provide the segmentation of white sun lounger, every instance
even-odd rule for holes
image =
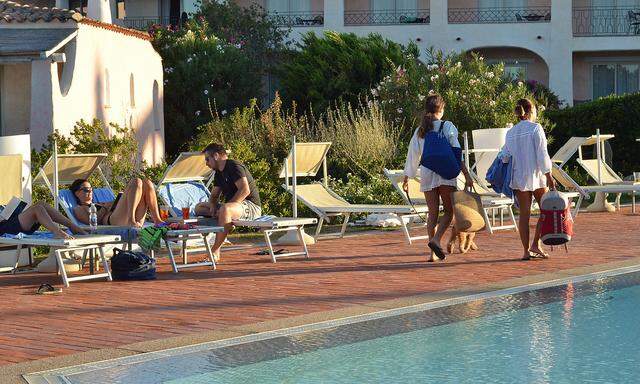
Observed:
[[[396,205],[351,204],[330,189],[327,184],[327,177],[326,156],[331,144],[327,142],[319,142],[315,143],[296,143],[296,178],[307,176],[314,177],[322,166],[324,177],[323,183],[315,183],[300,185],[296,185],[296,194],[298,199],[306,205],[320,217],[315,232],[315,238],[319,237],[324,220],[328,221],[330,217],[345,216],[338,237],[344,237],[351,214],[376,213],[392,213],[399,216],[406,237],[409,244],[414,239],[409,234],[407,226],[409,220],[403,216],[427,212],[428,208],[424,206]],[[292,175],[293,164],[292,160],[293,154],[290,152],[280,173],[280,177],[285,179],[284,188],[293,195],[293,187],[289,183],[289,179]]]
[[[0,245],[11,245],[17,247],[15,260],[16,262],[14,272],[17,267],[18,262],[22,248],[29,248],[39,246],[46,246],[50,247],[54,250],[59,272],[62,278],[64,284],[67,288],[70,282],[75,281],[104,278],[111,282],[112,279],[108,263],[105,256],[104,249],[104,245],[122,242],[120,237],[115,235],[76,235],[74,239],[44,238],[33,236],[26,236],[22,238],[14,238],[0,237]],[[104,272],[95,274],[69,277],[66,272],[62,257],[64,253],[72,252],[73,251],[79,251],[85,253],[90,252],[95,254],[97,252],[103,267]]]
[[[576,206],[576,212],[573,216],[577,216],[578,209],[584,197],[590,193],[610,193],[617,194],[616,203],[618,209],[620,209],[620,195],[624,193],[629,193],[632,198],[632,212],[636,212],[635,203],[635,194],[640,192],[640,183],[633,181],[626,181],[621,178],[616,173],[601,157],[602,150],[598,151],[598,155],[596,159],[583,159],[582,147],[595,145],[600,141],[600,146],[607,140],[614,138],[616,136],[609,134],[601,134],[588,137],[572,137],[553,155],[552,160],[554,164],[553,177],[557,180],[566,188],[573,191],[580,191],[581,195]],[[577,151],[578,155],[576,161],[598,185],[579,186],[562,168],[573,156]]]
[[[475,187],[478,193],[480,193],[483,205],[483,216],[489,232],[492,233],[498,230],[517,229],[515,218],[512,208],[513,200],[507,197],[499,195],[494,192],[485,192],[482,185],[476,184]],[[406,195],[402,189],[402,182],[404,175],[403,170],[392,170],[384,169],[384,173],[390,180],[395,188],[403,197],[408,202]],[[420,185],[419,178],[409,178],[410,188],[409,187],[411,201],[415,204],[425,205],[426,201],[423,193],[419,191]],[[463,190],[465,185],[465,178],[462,176],[457,179],[459,190]],[[505,224],[503,214],[504,209],[508,211],[511,220],[511,224]],[[500,210],[500,225],[496,225],[496,219],[494,214],[494,210]],[[490,210],[492,214],[492,218],[488,218]]]
[[[191,208],[190,216],[195,217],[195,205],[199,202],[205,202],[209,200],[210,192],[208,187],[214,178],[210,169],[205,165],[204,154],[197,152],[186,152],[180,154],[173,164],[169,166],[157,187],[158,196],[169,209],[170,213],[173,217],[178,218],[182,216],[181,209],[187,206]],[[255,220],[234,220],[233,225],[259,229],[263,232],[270,256],[274,263],[279,258],[302,255],[308,258],[309,252],[302,236],[303,225],[312,225],[318,223],[316,218],[287,218],[266,215]],[[294,231],[298,234],[299,245],[303,248],[303,252],[289,252],[281,254],[274,254],[271,235],[275,233],[287,232]],[[212,219],[200,218],[204,222]]]

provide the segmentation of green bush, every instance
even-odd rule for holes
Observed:
[[[504,68],[502,64],[487,65],[481,56],[475,53],[453,53],[446,55],[440,51],[429,50],[427,54],[427,64],[417,61],[410,61],[401,66],[397,66],[395,73],[385,77],[371,92],[374,97],[379,100],[387,118],[404,126],[403,136],[406,141],[420,123],[423,112],[424,100],[429,94],[440,93],[446,101],[445,119],[454,122],[461,132],[484,128],[504,127],[509,123],[515,123],[514,108],[516,100],[525,97],[533,98],[522,81],[513,83],[510,79],[503,77]],[[541,123],[548,131],[553,127],[541,116]]]
[[[153,44],[162,57],[165,71],[164,90],[165,134],[166,150],[171,156],[184,149],[185,143],[193,136],[196,127],[208,121],[207,115],[212,103],[221,110],[226,111],[246,104],[249,99],[260,93],[261,85],[261,74],[255,70],[250,58],[243,52],[243,48],[219,39],[213,35],[206,22],[191,20],[183,29],[177,30],[162,28],[153,31]]]
[[[107,180],[115,191],[122,191],[130,179],[134,177],[148,177],[156,184],[166,169],[166,164],[151,166],[139,160],[140,150],[134,133],[131,129],[114,124],[110,125],[115,134],[111,136],[107,134],[103,123],[95,118],[92,123],[88,123],[83,120],[77,122],[69,137],[63,136],[56,132],[48,137],[48,142],[38,151],[32,150],[31,159],[32,176],[36,176],[39,170],[52,155],[53,142],[56,142],[59,154],[70,153],[106,153],[107,155],[101,166]],[[35,186],[34,191],[34,200],[52,202],[50,194],[43,186]],[[91,181],[97,185],[101,185],[101,180],[94,176]]]
[[[598,128],[602,134],[614,134],[615,138],[610,140],[613,152],[613,169],[625,175],[635,171],[640,171],[640,164],[637,154],[640,149],[640,143],[636,142],[636,138],[640,138],[640,125],[636,122],[640,121],[640,94],[618,96],[613,95],[590,102],[577,105],[573,107],[554,111],[548,111],[547,116],[555,125],[554,134],[555,141],[550,149],[550,153],[554,153],[559,148],[572,136],[580,136],[587,137],[595,134]]]
[[[340,100],[351,105],[357,105],[362,94],[393,70],[393,63],[402,64],[408,60],[414,60],[418,53],[417,47],[413,44],[406,48],[375,33],[363,38],[352,34],[326,31],[322,37],[312,32],[305,35],[297,46],[298,50],[290,54],[277,71],[281,86],[282,96],[287,104],[294,103],[304,110],[310,109],[316,112],[322,112]]]
[[[232,114],[224,117],[214,113],[212,121],[200,127],[191,145],[191,150],[201,150],[212,141],[224,143],[231,151],[231,157],[246,164],[258,184],[265,213],[277,215],[291,215],[291,197],[282,187],[284,180],[279,178],[282,165],[291,147],[291,136],[295,133],[299,142],[332,140],[333,144],[328,156],[329,173],[334,177],[329,180],[330,185],[349,201],[355,203],[400,201],[389,182],[381,177],[382,169],[393,160],[397,129],[384,119],[377,104],[373,103],[355,108],[345,105],[338,110],[326,111],[323,121],[310,120],[304,115],[299,115],[293,110],[283,111],[281,99],[277,95],[274,102],[265,112],[258,109],[254,100],[249,107],[236,109]],[[314,215],[309,209],[299,205],[300,215]],[[305,183],[311,180],[300,180]]]

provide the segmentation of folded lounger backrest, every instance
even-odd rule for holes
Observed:
[[[623,183],[622,178],[613,171],[604,161],[600,160],[600,178],[601,184],[619,184]],[[587,172],[597,183],[598,181],[598,159],[577,159],[577,161]]]
[[[195,217],[195,205],[200,202],[204,202],[208,201],[210,194],[207,188],[202,182],[194,182],[168,183],[161,184],[158,188],[157,192],[161,199],[170,207],[172,217],[179,217],[183,214],[181,212],[183,207],[189,206],[191,210],[190,215]]]
[[[483,150],[483,152],[478,152],[474,153],[475,160],[474,165],[475,173],[480,184],[486,184],[486,174],[498,154],[500,149],[504,146],[507,132],[511,128],[491,128],[487,129],[478,129],[472,131],[473,145],[473,150]]]

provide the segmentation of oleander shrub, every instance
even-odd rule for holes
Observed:
[[[516,121],[513,111],[516,101],[522,97],[534,98],[522,81],[515,82],[503,76],[504,68],[503,64],[487,65],[484,61],[483,57],[474,52],[468,53],[464,52],[447,54],[432,49],[426,52],[424,62],[415,60],[396,66],[394,73],[385,76],[380,83],[370,90],[371,95],[380,102],[387,119],[402,125],[404,129],[402,137],[406,142],[420,122],[423,111],[424,99],[431,94],[438,93],[445,99],[446,106],[444,119],[452,121],[461,132],[484,128],[504,127]],[[540,114],[540,123],[549,131],[553,127],[544,118],[544,114]]]

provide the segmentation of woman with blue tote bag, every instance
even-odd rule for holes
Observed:
[[[456,179],[460,172],[464,173],[466,187],[471,188],[473,183],[468,171],[461,160],[461,148],[458,138],[458,131],[453,122],[442,120],[445,109],[445,102],[440,95],[435,94],[426,98],[424,108],[425,112],[420,126],[416,130],[410,142],[405,164],[403,189],[408,194],[408,178],[417,176],[420,171],[420,189],[424,193],[428,208],[427,231],[430,239],[428,245],[431,250],[430,255],[427,261],[444,260],[446,256],[440,244],[443,236],[452,221],[453,215],[452,193],[456,190]],[[443,205],[443,215],[439,217],[440,199]]]

